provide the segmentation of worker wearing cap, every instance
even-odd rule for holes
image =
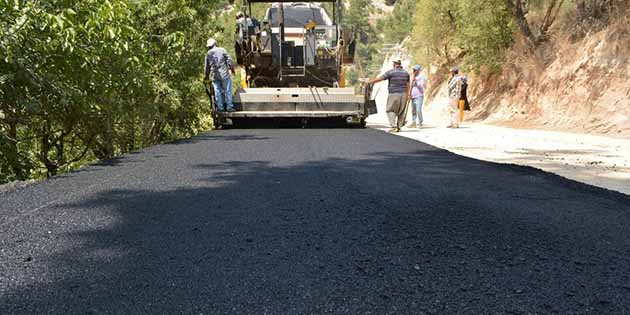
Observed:
[[[235,15],[236,23],[236,35],[237,41],[242,44],[247,37],[247,21],[244,13],[242,12],[237,12],[236,17]]]
[[[462,87],[462,79],[459,73],[459,67],[453,67],[450,72],[451,77],[448,82],[448,90],[449,102],[448,107],[450,115],[451,121],[447,128],[459,128],[460,119],[459,115],[460,109],[459,110]]]
[[[227,107],[227,111],[230,112],[234,111],[232,96],[232,81],[230,73],[235,75],[235,71],[233,62],[226,50],[220,47],[217,47],[215,39],[211,38],[207,42],[208,51],[205,60],[204,79],[207,81],[211,80],[214,92],[217,110],[221,112]]]
[[[371,84],[387,80],[389,81],[388,88],[389,93],[387,101],[386,111],[391,127],[388,132],[399,132],[406,122],[407,106],[407,98],[409,94],[410,82],[410,75],[402,67],[401,60],[393,60],[393,68],[382,75],[376,78],[365,81],[364,84]]]
[[[413,68],[413,76],[411,85],[411,89],[409,97],[411,99],[412,107],[412,123],[409,128],[421,127],[423,122],[422,108],[424,100],[424,94],[426,83],[426,78],[422,72],[422,67],[419,65],[415,65]]]

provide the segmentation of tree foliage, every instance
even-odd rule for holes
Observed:
[[[391,44],[399,43],[409,36],[414,26],[414,16],[417,0],[400,0],[395,3],[394,9],[391,15],[379,21],[377,27],[379,32],[383,37],[383,42]]]
[[[352,30],[357,41],[356,56],[356,60],[357,66],[351,69],[347,78],[350,84],[356,84],[359,77],[364,77],[368,74],[367,70],[370,64],[372,64],[374,58],[377,54],[378,41],[375,29],[370,23],[369,18],[370,14],[374,9],[371,0],[349,0],[349,4],[348,8],[344,14],[344,18],[343,22],[344,26]]]
[[[434,63],[442,65],[448,65],[460,60],[472,67],[477,67],[483,64],[495,67],[499,67],[502,62],[504,50],[510,46],[513,40],[513,29],[510,16],[501,0],[468,1],[462,0],[445,0],[441,1],[429,0],[418,0],[415,12],[415,24],[413,29],[411,46],[416,59],[423,63]]]
[[[105,159],[120,153],[193,134],[203,128],[207,105],[203,97],[203,86],[199,79],[205,51],[205,39],[210,35],[223,33],[224,26],[218,22],[222,16],[224,1],[144,0],[0,0],[0,182],[54,175],[96,158]]]

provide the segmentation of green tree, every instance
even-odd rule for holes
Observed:
[[[370,25],[369,16],[373,10],[373,6],[371,0],[350,0],[348,8],[344,13],[343,26],[352,30],[357,41],[355,61],[356,66],[349,70],[347,77],[347,81],[351,84],[357,84],[359,77],[364,77],[368,75],[366,70],[372,63],[374,58],[377,54],[377,37],[374,27]]]
[[[96,158],[104,159],[142,147],[191,135],[206,127],[208,106],[200,79],[207,37],[225,34],[226,3],[222,1],[146,0],[56,0],[41,1],[0,0],[0,182],[49,176],[74,168]]]
[[[414,16],[415,23],[412,35],[411,47],[414,54],[414,58],[423,63],[447,66],[457,62],[462,62],[472,68],[477,68],[483,64],[498,69],[503,61],[505,50],[510,47],[513,41],[513,27],[511,21],[511,16],[501,0],[468,1],[460,0],[446,0],[442,1],[428,0],[418,0]]]
[[[395,3],[394,9],[391,15],[380,21],[378,27],[383,37],[384,42],[392,44],[399,43],[409,36],[414,26],[414,16],[416,5],[416,0],[400,0]]]

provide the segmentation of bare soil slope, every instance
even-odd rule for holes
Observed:
[[[473,80],[472,92],[474,109],[472,118],[490,123],[506,125],[514,127],[539,128],[601,134],[620,137],[630,137],[630,27],[626,22],[586,36],[575,43],[567,39],[553,42],[535,52],[524,53],[527,49],[525,43],[517,43],[501,73],[497,75],[487,75],[483,73]]]

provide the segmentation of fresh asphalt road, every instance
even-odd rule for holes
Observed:
[[[461,157],[425,144],[368,129],[258,130],[214,131],[185,141],[153,147],[121,158],[0,195],[0,314],[552,314],[630,314],[630,197],[570,181],[529,168],[489,163]]]

